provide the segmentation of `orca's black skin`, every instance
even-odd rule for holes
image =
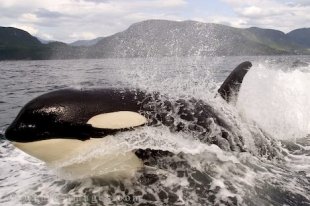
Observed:
[[[141,108],[141,102],[144,100],[148,100],[146,94],[137,90],[133,91],[127,90],[111,89],[81,90],[65,89],[44,94],[34,99],[24,106],[12,124],[6,129],[5,137],[9,140],[19,142],[29,142],[54,138],[69,138],[82,140],[86,140],[91,137],[104,136],[117,132],[117,130],[103,129],[94,128],[90,125],[86,124],[89,119],[99,114],[121,111],[131,111],[138,112]]]
[[[218,92],[227,102],[231,102],[232,92],[234,92],[238,93],[244,77],[248,71],[252,66],[252,63],[248,61],[247,61],[238,65],[230,74],[226,79],[220,88],[219,88]]]
[[[220,146],[229,144],[229,150],[243,150],[243,143],[240,137],[233,137],[229,125],[215,112],[211,106],[200,100],[195,99],[185,100],[181,99],[173,101],[156,93],[147,93],[140,90],[119,89],[107,88],[106,89],[84,90],[76,90],[70,89],[60,90],[44,94],[34,99],[25,105],[11,125],[6,130],[5,136],[8,140],[18,142],[29,142],[49,139],[62,138],[85,140],[96,137],[103,137],[123,130],[115,129],[102,129],[94,128],[86,122],[94,116],[106,113],[122,111],[131,111],[139,113],[144,116],[149,120],[148,125],[156,126],[161,124],[169,127],[172,132],[176,131],[193,132],[203,141],[216,144]],[[241,82],[247,70],[252,63],[246,62],[239,65],[228,78],[219,90],[220,95],[223,93],[228,94],[236,82]],[[211,123],[214,123],[222,128],[220,138],[208,135]],[[188,125],[183,123],[188,121]]]

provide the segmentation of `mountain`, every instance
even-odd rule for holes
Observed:
[[[84,48],[80,47],[73,47],[69,45],[66,44],[66,43],[54,41],[55,42],[51,42],[45,45],[44,46],[46,53],[47,57],[42,59],[73,59],[86,58],[83,56],[84,52]]]
[[[71,46],[92,46],[98,43],[100,40],[104,38],[105,37],[98,37],[98,38],[90,40],[80,40],[70,43]]]
[[[80,48],[73,48],[64,43],[58,42],[50,42],[46,44],[41,43],[37,38],[31,35],[27,32],[16,28],[10,27],[0,27],[0,60],[29,60],[52,59],[59,59],[78,58],[82,57],[80,55],[82,52]]]
[[[298,48],[297,44],[293,41],[284,33],[280,31],[271,29],[263,29],[255,27],[251,27],[253,28],[245,29],[245,30],[249,32],[247,36],[247,38],[251,39],[251,40],[277,50],[288,51],[292,51]]]
[[[308,48],[309,50],[310,46],[310,28],[303,28],[301,29],[297,29],[290,32],[287,35],[291,40],[295,42],[301,47]]]
[[[47,44],[51,42],[53,42],[53,40],[48,40],[37,37],[36,38],[43,44]]]
[[[3,47],[8,46],[12,47],[16,46],[21,47],[36,46],[40,45],[40,41],[36,38],[32,36],[27,32],[20,29],[15,28],[11,27],[0,27],[0,46]]]
[[[29,33],[22,30],[11,27],[0,27],[0,60],[3,59],[33,59],[37,58],[38,52],[41,48],[41,44],[39,40],[36,38],[30,35]]]
[[[297,43],[284,33],[276,30],[253,28],[245,29],[235,28],[223,25],[197,22],[193,21],[185,21],[181,22],[162,20],[148,20],[134,24],[124,31],[105,38],[101,40],[89,50],[89,56],[97,58],[114,57],[136,57],[159,56],[178,56],[201,55],[209,55],[213,56],[222,55],[268,55],[291,54],[308,53],[302,49]]]
[[[244,29],[217,24],[196,22],[197,21],[186,21],[180,22],[164,20],[147,20],[132,25],[126,30],[107,37],[101,37],[87,41],[77,41],[69,45],[61,42],[50,42],[46,44],[41,43],[37,38],[22,30],[10,27],[0,27],[0,60],[13,59],[63,59],[86,58],[106,58],[129,57],[151,57],[174,56],[190,56],[199,55],[212,56],[235,55],[255,55],[310,54],[310,28],[298,29],[286,34],[280,31],[269,29],[263,29],[255,27]]]

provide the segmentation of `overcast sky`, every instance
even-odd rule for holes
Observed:
[[[310,0],[205,0],[0,0],[0,26],[11,26],[23,29],[36,36],[49,40],[57,40],[67,42],[72,42],[79,39],[92,39],[101,36],[107,36],[126,29],[133,23],[148,19],[164,19],[181,21],[184,20],[195,20],[203,22],[210,22],[219,23],[236,27],[247,27],[256,26],[264,28],[271,28],[280,30],[287,32],[297,28],[310,27]]]

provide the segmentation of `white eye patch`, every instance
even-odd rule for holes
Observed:
[[[90,119],[88,120],[87,124],[93,125],[92,126],[92,127],[104,129],[122,129],[134,127],[142,125],[146,123],[147,123],[147,119],[145,117],[138,113],[130,111],[117,111],[119,112],[114,112],[101,114],[94,116]]]

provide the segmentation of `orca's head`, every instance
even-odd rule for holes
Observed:
[[[95,136],[105,136],[111,134],[111,132],[138,126],[146,123],[147,121],[145,117],[138,113],[140,107],[139,102],[140,100],[135,98],[136,93],[131,93],[127,91],[111,89],[95,90],[77,90],[67,89],[65,90],[59,90],[44,94],[34,99],[25,105],[11,124],[6,131],[5,135],[8,140],[19,142],[30,142],[44,140],[54,138],[67,138],[72,139],[85,140]]]
[[[50,164],[70,160],[83,154],[88,154],[94,148],[100,147],[104,151],[108,151],[107,154],[96,155],[96,157],[79,162],[67,165],[62,168],[63,171],[78,176],[102,174],[101,178],[111,179],[132,177],[137,170],[143,166],[141,160],[136,156],[134,152],[128,151],[124,153],[118,149],[117,145],[113,145],[114,136],[108,134],[124,131],[129,128],[142,125],[146,123],[146,118],[136,112],[128,111],[120,111],[95,115],[85,122],[80,121],[76,122],[66,121],[63,120],[64,110],[50,112],[50,108],[45,108],[45,111],[38,111],[30,110],[27,105],[20,113],[11,125],[7,129],[5,133],[5,137],[12,142],[13,145],[24,152],[38,159]]]
[[[54,138],[66,138],[84,140],[89,139],[88,135],[92,132],[99,131],[94,128],[88,124],[83,124],[80,118],[75,122],[65,120],[65,116],[69,111],[64,107],[60,105],[51,107],[50,106],[42,107],[36,107],[34,108],[32,103],[29,103],[22,109],[16,118],[5,131],[5,138],[13,142],[18,142],[23,143],[39,141],[46,140]]]
[[[15,142],[29,142],[40,141],[55,138],[77,139],[82,141],[97,137],[102,137],[113,134],[119,131],[124,131],[147,123],[147,119],[143,116],[136,112],[128,111],[122,111],[99,114],[91,117],[87,120],[81,121],[69,121],[61,120],[62,114],[53,114],[49,112],[38,112],[22,110],[18,116],[8,128],[6,129],[5,134],[6,139]]]
[[[132,108],[133,103],[129,104],[124,104],[120,106],[116,102],[113,104],[105,104],[106,94],[103,99],[99,99],[97,94],[96,99],[84,98],[86,92],[73,90],[69,92],[57,91],[50,94],[49,93],[35,99],[25,105],[11,125],[6,129],[5,134],[6,139],[10,140],[16,147],[31,155],[47,162],[59,159],[64,154],[83,145],[89,144],[90,140],[97,138],[103,138],[109,135],[125,131],[134,127],[143,125],[147,123],[147,119]],[[89,95],[90,98],[95,95]]]

